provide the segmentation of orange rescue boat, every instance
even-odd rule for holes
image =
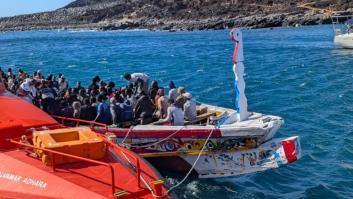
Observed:
[[[171,198],[158,172],[149,164],[135,153],[120,147],[112,143],[104,137],[96,133],[87,127],[81,127],[67,128],[61,125],[51,117],[33,105],[17,97],[5,90],[0,82],[0,157],[1,161],[0,168],[0,197],[5,198],[111,198]]]

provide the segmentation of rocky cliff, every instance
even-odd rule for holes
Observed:
[[[314,11],[297,6],[310,2],[307,0],[76,0],[68,5],[55,11],[10,17],[0,18],[0,31],[26,30],[49,29],[74,28],[84,28],[105,30],[128,29],[138,28],[145,29],[180,30],[189,30],[220,29],[238,26],[256,28],[284,26],[289,26],[298,24],[303,25],[308,25],[324,23],[330,23],[329,17],[323,14],[321,10]],[[338,10],[343,10],[349,12],[353,10],[353,0],[327,0],[325,1],[316,1],[312,6],[319,8]]]

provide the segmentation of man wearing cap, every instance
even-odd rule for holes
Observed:
[[[185,114],[185,119],[189,121],[193,121],[195,120],[197,115],[196,107],[196,103],[193,99],[192,101],[192,94],[187,92],[182,95],[185,97],[186,101],[183,106]]]

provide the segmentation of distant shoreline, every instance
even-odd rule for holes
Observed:
[[[107,25],[89,24],[73,26],[41,26],[14,26],[10,28],[2,28],[0,25],[0,32],[11,32],[34,31],[59,31],[57,32],[64,31],[95,31],[99,32],[120,31],[157,31],[166,32],[199,31],[219,30],[230,29],[240,27],[246,29],[252,29],[273,28],[277,28],[284,27],[282,28],[290,27],[307,26],[314,25],[331,24],[331,22],[326,19],[322,19],[318,22],[312,21],[308,23],[302,24],[282,25],[272,26],[270,24],[266,24],[250,26],[241,26],[241,23],[237,26],[232,27],[224,26],[205,28],[197,28],[199,27],[185,25],[185,27],[177,26],[173,27],[173,26],[167,27],[169,28],[163,27],[138,27],[134,26],[130,27],[126,26],[123,28],[113,25]]]
[[[172,30],[152,29],[148,29],[144,28],[138,29],[140,28],[130,29],[126,29],[106,30],[102,30],[95,28],[71,28],[65,29],[59,28],[51,28],[47,29],[33,29],[13,30],[6,30],[4,31],[0,30],[0,33],[22,32],[168,32],[172,33],[173,32],[188,32],[209,31],[217,31],[226,30],[230,30],[233,28],[215,29],[211,29],[197,30],[199,29],[191,30]],[[261,28],[241,27],[232,27],[234,28],[238,28],[250,30],[270,29],[283,28],[292,28],[307,27],[323,25],[330,25],[330,23],[327,23],[323,24],[304,25],[294,26],[285,26],[267,27]]]
[[[248,0],[246,3],[235,0],[199,1],[177,1],[173,0],[147,1],[141,0],[137,1],[127,0],[122,1],[114,0],[77,0],[62,8],[54,11],[0,18],[0,31],[64,30],[68,29],[79,30],[86,30],[107,31],[139,29],[154,31],[168,31],[172,32],[181,31],[210,30],[229,29],[235,27],[240,27],[256,29],[260,28],[283,27],[288,27],[307,25],[330,24],[331,20],[329,16],[323,12],[312,10],[298,6],[305,1],[291,0],[280,3],[257,0]],[[346,10],[345,12],[353,13],[353,3],[336,3],[332,9],[341,10]],[[331,5],[329,1],[325,3],[318,3],[318,7],[325,8]]]

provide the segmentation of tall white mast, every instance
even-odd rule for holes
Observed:
[[[233,29],[231,32],[231,38],[235,43],[235,47],[233,55],[233,70],[235,77],[235,109],[237,113],[237,121],[242,121],[247,119],[249,115],[249,113],[247,109],[247,99],[245,94],[245,90],[244,71],[244,67],[243,60],[244,62],[243,48],[243,44],[242,33],[240,29]]]

